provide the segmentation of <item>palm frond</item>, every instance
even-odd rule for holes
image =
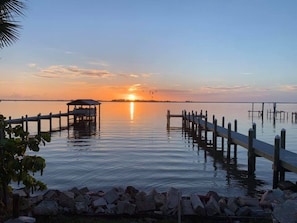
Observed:
[[[18,0],[0,0],[0,16],[3,18],[13,18],[14,14],[17,15],[23,15],[22,9],[23,10],[25,8],[25,4],[22,2]],[[2,17],[3,16],[5,17]]]
[[[10,45],[18,39],[20,26],[17,21],[14,20],[15,16],[19,16],[24,14],[23,13],[22,11],[25,7],[25,5],[22,1],[18,0],[0,0],[0,49]]]
[[[0,24],[0,49],[5,47],[8,46],[12,45],[16,40],[18,40],[19,33],[18,30],[20,27],[19,25],[13,23],[7,22],[3,22],[5,23]]]

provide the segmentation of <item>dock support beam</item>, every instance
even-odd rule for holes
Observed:
[[[227,144],[228,142],[227,149],[227,160],[230,161],[231,146],[232,142],[231,133],[231,123],[228,123],[228,139]]]
[[[277,186],[279,182],[279,166],[280,150],[280,138],[278,135],[275,137],[274,150],[273,167],[273,189],[277,188]]]
[[[214,125],[213,140],[213,148],[216,152],[217,150],[217,119],[214,119],[213,121]]]
[[[281,131],[281,142],[280,140],[281,145],[281,149],[285,149],[286,145],[286,131],[287,130],[283,129]],[[284,181],[285,179],[285,169],[282,167],[280,167],[280,181]]]
[[[254,130],[252,129],[249,130],[248,141],[248,174],[249,176],[254,175],[255,169],[256,158],[253,145],[254,134]]]

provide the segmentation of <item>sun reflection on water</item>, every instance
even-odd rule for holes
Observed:
[[[130,121],[133,121],[134,119],[134,102],[130,102]]]

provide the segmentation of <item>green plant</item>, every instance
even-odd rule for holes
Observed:
[[[26,152],[28,149],[34,152],[38,152],[40,144],[45,145],[46,142],[50,142],[50,135],[46,133],[41,133],[35,136],[29,136],[29,133],[23,130],[22,126],[18,125],[12,128],[5,120],[4,115],[0,115],[0,190],[0,194],[2,201],[6,206],[8,202],[8,193],[10,186],[11,182],[17,182],[18,184],[22,183],[28,191],[42,190],[46,189],[46,185],[42,182],[34,178],[34,173],[39,172],[42,174],[45,167],[46,166],[45,161],[42,157],[34,155],[27,155]]]

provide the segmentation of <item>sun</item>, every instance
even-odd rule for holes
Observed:
[[[135,101],[136,100],[136,96],[133,94],[129,94],[128,99],[131,101]]]

